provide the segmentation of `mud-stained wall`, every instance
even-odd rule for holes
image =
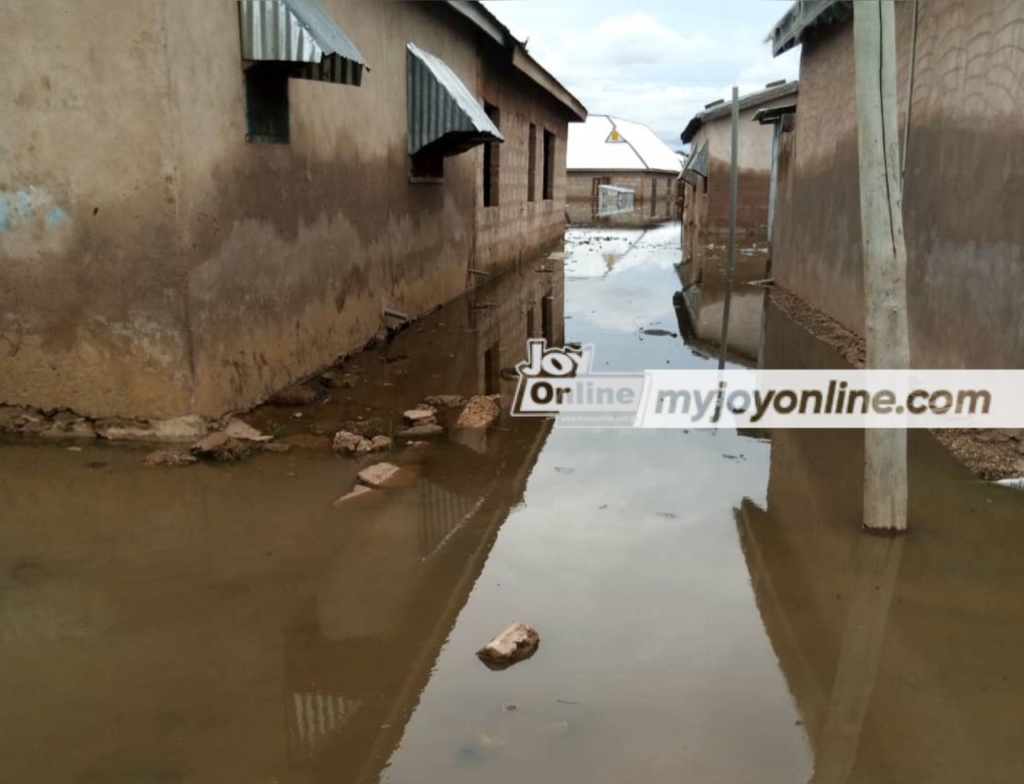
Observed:
[[[687,257],[692,258],[696,252],[696,246],[707,241],[707,234],[714,235],[728,231],[730,216],[730,182],[732,135],[731,115],[711,120],[699,128],[690,143],[692,149],[699,150],[706,142],[708,146],[708,182],[699,177],[697,187],[684,183],[684,224],[687,237],[686,246]],[[793,104],[798,99],[794,94],[741,110],[739,123],[737,228],[742,241],[748,243],[766,242],[768,224],[773,126],[755,123],[752,118],[759,110]]]
[[[904,217],[907,243],[911,359],[918,367],[1021,367],[1024,360],[1024,314],[1019,305],[1019,294],[1024,288],[1024,182],[1016,174],[1024,169],[1024,148],[1019,144],[1024,123],[1020,108],[1024,99],[1024,66],[1019,43],[1024,35],[1024,7],[1018,3],[940,0],[919,4],[918,39],[904,195]],[[863,305],[852,23],[847,22],[804,44],[801,65],[801,94],[795,134],[786,135],[780,166],[780,196],[773,268],[775,279],[850,328],[863,334]],[[913,4],[897,4],[901,140],[905,114]]]
[[[230,0],[202,3],[144,0],[127,16],[119,3],[60,4],[50,1],[6,3],[0,11],[3,47],[0,101],[17,110],[0,115],[0,402],[71,409],[94,416],[164,417],[193,412],[210,415],[247,407],[365,342],[380,329],[383,306],[418,315],[464,291],[470,267],[497,270],[559,238],[564,224],[564,156],[568,110],[506,63],[508,55],[451,10],[414,3],[323,2],[372,67],[360,87],[290,80],[291,144],[248,144],[236,2]],[[405,45],[410,41],[442,57],[473,91],[502,108],[501,208],[482,208],[482,148],[446,160],[443,184],[410,184],[408,177]],[[527,128],[530,122],[557,135],[554,199],[526,205]]]
[[[567,202],[574,221],[577,214],[582,215],[582,208],[596,208],[595,191],[595,179],[601,184],[631,189],[635,192],[634,206],[646,216],[662,219],[678,217],[678,175],[674,173],[656,172],[639,172],[615,170],[593,171],[574,170],[568,173]]]

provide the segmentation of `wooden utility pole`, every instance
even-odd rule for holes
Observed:
[[[859,153],[859,169],[867,360],[868,369],[909,369],[909,347],[906,282],[906,252],[902,213],[902,185],[897,113],[897,75],[894,0],[859,0],[854,5],[854,31]],[[905,532],[907,525],[907,429],[894,430],[866,429],[865,438],[864,527],[872,532]]]

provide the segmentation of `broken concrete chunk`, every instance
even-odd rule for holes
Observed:
[[[475,396],[469,402],[458,418],[455,427],[459,429],[486,429],[492,426],[501,413],[497,404],[492,398],[484,396]]]
[[[182,467],[194,464],[198,461],[197,457],[186,452],[166,450],[159,450],[149,454],[143,459],[142,464],[145,468],[168,467]]]
[[[395,434],[397,437],[405,439],[413,439],[439,436],[445,433],[444,427],[436,423],[428,423],[419,425],[402,430]]]
[[[357,477],[360,483],[372,488],[395,487],[411,484],[416,479],[416,475],[410,470],[388,463],[378,463],[360,471]]]
[[[323,395],[323,391],[311,384],[301,384],[285,388],[273,394],[268,401],[271,405],[280,406],[305,406],[317,402]]]
[[[451,409],[464,407],[467,403],[467,399],[460,395],[441,395],[437,396],[430,396],[425,399],[425,403],[430,406],[438,408],[446,408]]]
[[[485,646],[477,652],[477,656],[491,669],[500,670],[531,657],[536,651],[539,645],[539,635],[536,630],[521,623],[517,622],[510,625]]]
[[[242,459],[250,454],[254,448],[253,443],[230,437],[225,431],[219,431],[208,436],[191,448],[192,455],[220,462],[230,462]]]
[[[344,454],[365,454],[370,452],[372,448],[371,441],[356,433],[343,430],[335,434],[332,445],[333,451]]]
[[[405,421],[408,425],[413,426],[429,424],[434,424],[436,421],[436,410],[430,407],[426,407],[405,411],[403,415]]]
[[[357,485],[352,491],[336,500],[332,503],[332,507],[336,509],[340,509],[358,500],[366,500],[378,495],[378,491],[363,485]]]
[[[263,443],[273,440],[273,436],[263,434],[263,433],[242,420],[235,418],[231,418],[226,424],[224,431],[228,436],[236,439]]]

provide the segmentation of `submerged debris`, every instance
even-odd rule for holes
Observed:
[[[186,452],[170,450],[158,450],[147,455],[142,461],[142,465],[147,468],[166,467],[182,467],[192,465],[198,461],[198,457]]]
[[[483,396],[474,396],[460,415],[455,425],[456,429],[485,429],[490,428],[500,415],[500,410],[497,404],[491,397]]]
[[[388,463],[378,463],[359,472],[357,476],[360,483],[372,488],[394,487],[409,484],[415,480],[415,474],[410,470]]]
[[[430,406],[437,408],[445,408],[449,409],[462,408],[466,406],[468,401],[464,396],[458,395],[440,395],[438,396],[429,396],[425,399],[425,403]]]
[[[85,438],[92,439],[96,437],[96,430],[92,423],[85,418],[67,411],[61,411],[54,415],[48,428],[39,433],[44,437],[51,438]]]
[[[354,501],[362,499],[363,500],[378,495],[378,491],[364,485],[357,485],[354,489],[345,495],[339,498],[332,503],[332,507],[336,509],[340,509]]]
[[[208,436],[191,448],[191,453],[195,456],[219,462],[233,462],[247,457],[254,449],[254,443],[231,437],[225,431],[219,431]]]
[[[404,412],[403,417],[406,423],[411,426],[434,424],[436,423],[436,410],[428,406],[426,407],[413,409]]]
[[[264,434],[260,431],[243,421],[236,418],[231,418],[227,423],[223,431],[230,437],[241,440],[262,443],[268,442],[273,440],[273,436]]]
[[[421,424],[399,431],[396,436],[403,439],[414,439],[432,437],[443,435],[445,431],[443,427],[435,422]]]
[[[485,646],[478,651],[476,655],[491,669],[498,670],[506,668],[520,661],[530,658],[536,651],[539,645],[539,635],[536,630],[521,623],[517,622],[510,625]]]
[[[110,440],[169,441],[177,441],[188,442],[205,436],[208,431],[206,423],[200,416],[190,415],[171,419],[147,422],[115,418],[99,420],[95,425],[96,432],[99,437]]]
[[[323,390],[309,383],[288,387],[273,394],[268,401],[271,405],[280,406],[305,406],[317,402],[324,394]]]
[[[320,380],[329,388],[342,389],[352,389],[358,384],[359,378],[356,374],[338,369],[333,369],[326,372],[320,376]]]
[[[333,440],[332,447],[335,452],[353,455],[369,454],[388,450],[392,448],[392,441],[388,436],[378,435],[368,438],[354,432],[343,430],[336,433]]]

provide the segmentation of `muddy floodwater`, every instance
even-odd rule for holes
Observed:
[[[507,409],[527,335],[596,345],[596,370],[715,367],[722,298],[721,258],[681,264],[679,224],[659,228],[572,228],[560,253],[491,281],[346,365],[353,383],[312,407],[257,410],[248,420],[294,446],[287,454],[259,454],[240,464],[143,470],[144,448],[4,442],[0,456],[0,782],[91,782],[506,784],[526,782],[878,783],[1024,782],[1024,495],[977,481],[924,432],[911,436],[911,534],[899,541],[864,536],[860,531],[861,433],[559,429],[550,420],[503,417],[495,430],[401,448],[386,457],[406,468],[410,482],[367,499],[336,505],[367,461],[333,455],[329,435],[346,420],[374,417],[388,430],[425,395],[500,393]],[[751,252],[741,264],[729,361],[780,367],[840,366],[837,357],[773,309],[762,311],[763,258]],[[537,655],[502,672],[490,671],[473,654],[513,620],[541,633]]]

